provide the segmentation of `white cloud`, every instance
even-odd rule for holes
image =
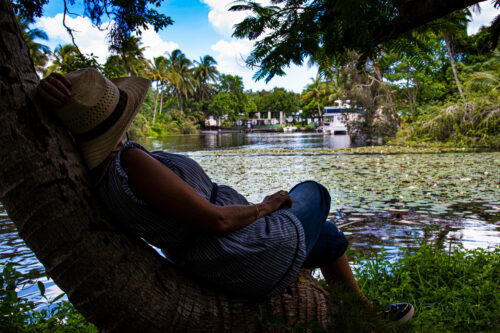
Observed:
[[[244,12],[230,12],[229,9],[233,4],[234,0],[200,0],[209,6],[211,10],[208,15],[209,22],[210,22],[217,32],[227,37],[231,36],[233,31],[233,26],[243,20],[248,14]]]
[[[244,60],[250,53],[253,47],[253,42],[246,40],[237,40],[233,39],[229,40],[220,40],[210,48],[217,54],[214,57],[218,63],[218,70],[223,73],[241,76],[243,78],[245,89],[259,90],[263,89],[270,90],[276,87],[282,87],[288,90],[292,90],[296,92],[301,92],[305,86],[309,83],[311,77],[316,76],[316,68],[309,68],[306,66],[292,66],[286,69],[286,76],[282,77],[275,77],[267,84],[262,80],[255,82],[252,78],[255,72],[246,66]]]
[[[481,9],[481,13],[473,13],[472,18],[472,22],[469,23],[467,31],[469,35],[477,33],[482,26],[489,26],[491,22],[496,16],[500,14],[500,10],[494,8],[490,2],[482,2],[480,5]]]
[[[259,90],[265,89],[270,90],[276,87],[282,87],[286,89],[301,92],[309,82],[310,77],[316,76],[316,68],[309,68],[306,66],[299,67],[294,65],[286,69],[286,76],[273,78],[267,85],[264,80],[255,82],[252,78],[256,71],[246,67],[244,60],[250,53],[253,48],[253,42],[246,39],[235,39],[230,37],[233,32],[233,26],[243,20],[249,14],[246,12],[229,12],[228,10],[235,0],[200,0],[211,8],[208,17],[209,21],[216,31],[224,37],[215,44],[210,47],[216,54],[213,56],[218,63],[218,70],[223,73],[242,76],[246,89]],[[266,5],[270,4],[269,0],[258,1]]]
[[[142,32],[141,36],[142,46],[145,47],[144,56],[148,59],[154,59],[152,58],[164,55],[180,47],[177,43],[169,41],[164,41],[154,30],[152,25],[148,24],[148,30],[141,30]]]
[[[88,54],[92,53],[97,56],[100,62],[104,62],[108,53],[108,48],[105,42],[106,38],[106,31],[102,31],[97,28],[92,26],[90,19],[86,17],[80,16],[74,18],[66,16],[66,25],[75,30],[74,33],[75,39],[80,50],[84,53]],[[43,17],[35,24],[35,28],[39,28],[46,32],[49,38],[49,42],[47,44],[53,49],[59,44],[67,44],[72,43],[70,36],[62,24],[63,20],[63,14],[61,13],[53,17]],[[102,27],[106,28],[107,24]]]
[[[248,40],[240,39],[232,39],[229,41],[224,40],[220,40],[215,44],[211,46],[212,51],[218,52],[220,57],[226,59],[244,56],[248,56],[253,46],[253,42]]]
[[[217,32],[225,37],[230,37],[232,34],[234,29],[234,25],[240,22],[249,15],[249,12],[239,11],[229,11],[229,8],[233,6],[235,1],[233,0],[200,0],[211,8],[208,16],[209,21]],[[263,0],[259,1],[256,1],[264,5],[270,5],[272,1],[268,0]]]
[[[66,25],[75,30],[74,34],[76,42],[82,52],[88,54],[92,53],[97,56],[100,63],[104,63],[109,53],[106,37],[108,31],[109,23],[104,23],[101,27],[103,31],[93,26],[89,18],[81,16],[75,17],[70,17],[66,16]],[[64,14],[60,13],[53,17],[43,17],[37,21],[34,27],[39,28],[46,32],[49,38],[49,42],[43,41],[43,43],[49,46],[52,50],[58,45],[72,43],[71,38],[63,26],[62,22]],[[142,46],[145,47],[144,56],[149,59],[162,55],[179,47],[177,43],[163,40],[153,29],[149,24],[148,30],[143,30],[141,36]]]

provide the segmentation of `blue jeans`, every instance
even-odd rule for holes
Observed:
[[[322,185],[313,181],[307,181],[298,184],[290,190],[290,195],[293,201],[291,211],[300,221],[304,230],[307,256],[303,266],[307,268],[315,268],[325,266],[329,264],[344,254],[348,246],[348,242],[343,233],[337,229],[334,223],[326,221],[330,208],[331,198],[327,189]]]

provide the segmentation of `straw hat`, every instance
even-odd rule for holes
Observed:
[[[150,80],[138,77],[129,77],[113,79],[107,79],[98,70],[91,68],[87,68],[70,73],[65,76],[72,84],[70,101],[62,107],[55,109],[56,113],[66,127],[71,131],[77,142],[84,160],[88,168],[92,169],[102,163],[127,131],[140,108],[150,86]]]

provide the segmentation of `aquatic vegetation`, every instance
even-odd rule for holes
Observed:
[[[257,202],[269,193],[282,189],[289,189],[296,183],[307,180],[317,180],[329,189],[332,196],[331,213],[353,214],[359,216],[370,216],[376,213],[393,211],[410,212],[417,212],[423,215],[455,214],[465,216],[475,214],[466,209],[467,204],[479,205],[483,214],[490,215],[492,221],[500,221],[500,152],[474,152],[459,148],[436,148],[385,147],[367,147],[338,150],[318,149],[296,150],[225,150],[196,152],[188,154],[198,161],[215,182],[230,185],[248,197],[250,201]],[[266,193],[260,192],[265,189]]]

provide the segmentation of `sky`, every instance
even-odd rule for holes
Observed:
[[[239,22],[245,17],[245,12],[229,12],[228,9],[234,0],[164,0],[159,11],[169,16],[174,20],[174,24],[157,33],[152,28],[144,31],[141,36],[146,58],[150,59],[172,51],[177,48],[184,52],[189,59],[198,60],[205,55],[211,55],[217,62],[217,67],[220,72],[227,74],[238,75],[243,78],[245,89],[260,90],[264,89],[270,90],[276,87],[280,87],[300,93],[316,74],[316,67],[310,67],[306,64],[300,67],[293,65],[285,70],[287,76],[274,78],[267,84],[262,80],[255,82],[252,78],[254,71],[246,67],[243,59],[247,57],[251,51],[253,43],[249,40],[232,38],[233,25]],[[75,29],[76,42],[83,53],[92,53],[97,56],[99,61],[103,63],[109,54],[106,42],[106,32],[93,27],[89,19],[83,16],[66,17],[67,25]],[[51,0],[44,8],[43,16],[32,26],[46,31],[50,41],[41,41],[53,50],[57,45],[71,43],[71,39],[62,24],[63,0]],[[469,34],[476,33],[482,25],[488,25],[500,11],[493,8],[490,1],[481,3],[481,13],[474,13],[472,22],[468,27]],[[78,1],[70,10],[77,13],[82,13],[81,5]],[[105,29],[108,24],[104,24],[101,28]]]

